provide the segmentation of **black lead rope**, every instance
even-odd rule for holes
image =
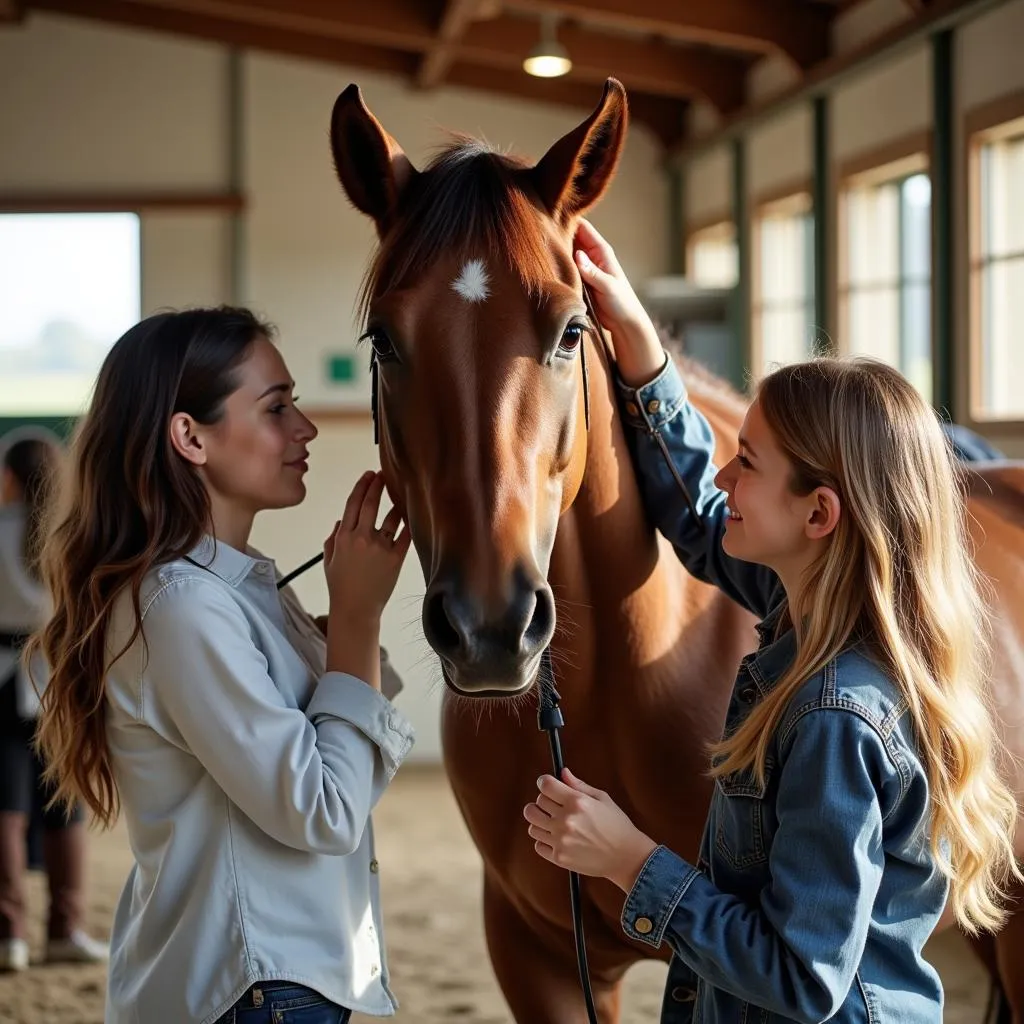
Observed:
[[[538,728],[547,733],[551,752],[554,777],[561,780],[565,767],[559,733],[564,724],[564,719],[559,705],[560,697],[555,685],[550,647],[543,650],[538,689]],[[569,871],[570,901],[579,976],[590,1024],[598,1024],[598,1020],[591,986],[582,916],[581,881],[578,873]]]
[[[556,690],[550,647],[544,649],[538,684],[538,728],[548,735],[554,774],[560,781],[565,767],[559,733],[565,722],[559,705],[560,695]],[[589,972],[582,917],[581,880],[578,873],[569,871],[570,899],[578,967],[589,1023],[598,1024]],[[700,523],[701,519],[687,487],[671,459],[663,438],[654,428],[641,404],[640,410],[649,434],[657,443],[679,490],[696,522]],[[610,369],[614,369],[614,354],[598,318],[588,288],[583,284],[583,295],[589,316],[599,338]],[[379,444],[379,383],[376,359],[371,358],[371,409],[374,431],[374,441]],[[585,354],[586,340],[581,345],[581,369],[583,380],[585,426],[589,433],[590,416],[589,378]],[[282,578],[277,585],[280,589],[324,559],[322,551]]]

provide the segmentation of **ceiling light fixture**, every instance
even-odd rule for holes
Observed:
[[[553,78],[563,76],[569,73],[572,67],[572,62],[566,49],[556,39],[556,17],[544,12],[541,16],[541,39],[523,61],[523,68],[530,75],[543,78]]]

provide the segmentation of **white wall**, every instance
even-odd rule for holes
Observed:
[[[444,140],[442,126],[481,134],[493,143],[537,158],[590,111],[551,107],[453,88],[423,95],[382,74],[254,54],[243,62],[243,174],[248,203],[242,233],[243,298],[279,326],[281,346],[307,408],[323,407],[337,398],[322,378],[325,352],[351,349],[356,335],[352,304],[374,240],[371,225],[349,207],[332,173],[327,132],[332,101],[350,81],[360,82],[370,107],[418,163]],[[130,29],[113,29],[74,19],[30,13],[25,25],[0,30],[0,192],[63,192],[226,191],[229,186],[229,61],[223,48]],[[232,224],[227,213],[145,213],[142,219],[143,310],[230,301]],[[322,417],[312,456],[308,498],[300,508],[262,518],[252,539],[287,571],[317,551],[362,469],[378,465],[368,420]],[[665,270],[668,254],[667,182],[660,168],[660,150],[645,128],[634,126],[611,193],[592,215],[638,283]],[[417,758],[434,760],[440,752],[437,719],[440,691],[417,624],[423,585],[415,558],[410,558],[385,619],[383,640],[408,685],[400,701],[418,728]],[[326,592],[317,569],[296,585],[313,612],[326,611]],[[362,411],[369,407],[364,380],[351,398]]]

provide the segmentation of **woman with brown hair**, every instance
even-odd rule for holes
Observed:
[[[275,565],[247,543],[256,513],[302,502],[309,444],[318,431],[296,406],[291,378],[267,326],[243,309],[222,308],[156,315],[131,328],[112,348],[100,372],[92,404],[74,440],[69,485],[44,552],[43,571],[55,612],[31,646],[53,667],[43,702],[40,735],[61,800],[82,799],[104,826],[123,811],[135,860],[113,922],[106,1023],[239,1021],[344,1024],[353,1012],[390,1016],[397,1004],[388,986],[370,812],[412,745],[412,728],[381,691],[380,620],[410,543],[395,508],[376,526],[383,485],[379,473],[362,475],[324,549],[329,612],[325,638],[290,590],[278,588]]]

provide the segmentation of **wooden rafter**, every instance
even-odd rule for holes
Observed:
[[[17,23],[21,21],[24,14],[24,6],[21,0],[0,0],[0,24],[6,24]]]
[[[744,100],[744,77],[747,65],[743,59],[707,51],[682,48],[658,40],[644,41],[612,36],[573,25],[565,25],[558,30],[558,40],[566,48],[573,63],[571,80],[593,83],[603,82],[610,74],[619,77],[629,89],[656,95],[684,98],[702,96],[723,113],[736,110]],[[523,59],[540,38],[537,22],[518,18],[506,17],[475,24],[465,34],[457,49],[459,61],[491,67],[520,68]]]
[[[480,8],[480,0],[447,0],[434,43],[424,55],[416,74],[416,84],[421,88],[428,88],[438,85],[444,78],[454,59],[454,43],[461,37]]]
[[[34,6],[186,33],[194,20],[198,36],[262,48],[390,70],[405,68],[410,54],[427,54],[415,73],[425,82],[437,81],[446,61],[512,71],[516,79],[524,77],[521,62],[537,41],[539,30],[535,20],[504,16],[470,25],[457,39],[472,12],[473,0],[452,0],[445,20],[451,39],[441,44],[421,5],[405,0],[375,0],[371,3],[337,5],[319,0],[39,0]],[[612,36],[575,26],[567,26],[559,33],[573,60],[572,80],[600,84],[610,73],[619,76],[630,91],[677,98],[704,97],[725,115],[742,106],[745,60],[712,52],[681,48],[658,40],[644,41]],[[275,47],[273,33],[280,33],[283,45]],[[368,47],[364,60],[359,48]]]
[[[391,49],[239,22],[228,19],[204,16],[125,0],[33,0],[33,8],[57,11],[104,22],[156,30],[219,43],[238,48],[247,48],[369,68],[410,76],[416,69],[416,57],[412,54]]]
[[[528,0],[505,0],[506,8],[533,12],[552,11],[585,23],[661,35],[677,39],[757,52],[780,51],[801,68],[806,68],[826,58],[829,52],[829,26],[832,14],[825,6],[805,4],[799,0],[645,0]]]
[[[411,78],[417,72],[418,54],[343,40],[174,10],[128,0],[39,0],[33,6],[112,23],[151,29],[217,42],[230,46],[279,53],[395,73]],[[590,110],[601,94],[590,84],[560,80],[539,80],[523,74],[510,75],[499,67],[483,67],[457,63],[445,77],[452,84],[545,102],[562,103]],[[629,97],[634,119],[650,128],[668,146],[680,142],[685,104],[679,100],[633,94]]]

